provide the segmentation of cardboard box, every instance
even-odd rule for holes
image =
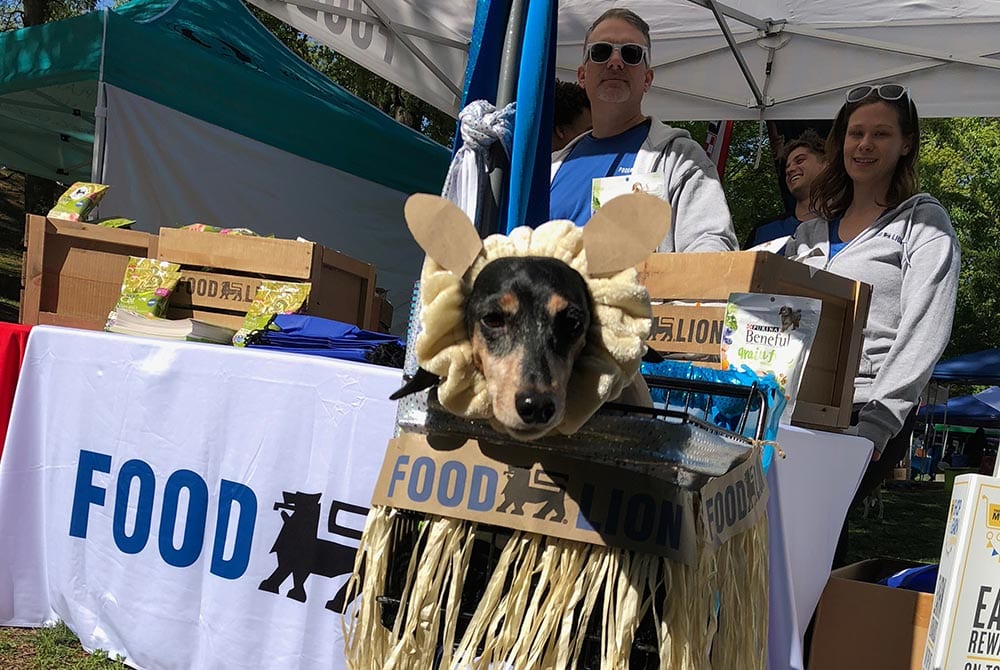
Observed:
[[[817,608],[812,640],[809,652],[808,670],[920,670],[930,620],[933,595],[883,586],[875,583],[903,569],[920,565],[912,562],[889,559],[870,559],[832,571]]]
[[[950,670],[954,668],[972,668],[978,670],[995,670],[1000,668],[1000,550],[1000,478],[966,474],[955,478],[934,597],[931,623],[923,658],[923,670]]]
[[[156,255],[157,239],[155,235],[135,231],[102,227],[90,224],[29,215],[26,220],[24,241],[25,251],[22,269],[22,286],[19,319],[21,323],[35,325],[39,324],[60,325],[103,331],[108,315],[117,302],[129,256],[151,257]]]
[[[161,227],[158,244],[158,258],[181,264],[182,278],[171,298],[167,318],[191,317],[224,326],[239,328],[262,280],[286,280],[292,282],[310,282],[312,286],[304,313],[367,327],[372,321],[376,274],[375,266],[315,243],[271,238],[217,234]]]
[[[678,301],[686,304],[658,304],[653,309],[654,320],[649,346],[667,354],[697,355],[718,361],[720,351],[724,306],[732,292],[768,293],[819,298],[823,303],[819,325],[798,393],[792,424],[823,429],[848,427],[853,401],[854,381],[859,365],[871,294],[870,286],[766,252],[723,252],[719,253],[668,253],[651,255],[639,268],[640,279],[647,287],[654,301]]]

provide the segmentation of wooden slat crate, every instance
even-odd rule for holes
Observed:
[[[157,239],[155,235],[135,231],[100,227],[90,224],[29,215],[26,220],[24,243],[25,251],[22,269],[22,284],[19,319],[21,323],[59,325],[98,330],[102,330],[109,314],[117,302],[129,256],[151,257],[156,255]]]
[[[167,318],[193,317],[211,323],[237,328],[242,325],[244,316],[262,280],[285,280],[293,282],[310,282],[312,286],[304,313],[367,327],[372,320],[376,273],[374,266],[318,244],[271,238],[218,234],[161,227],[158,244],[158,259],[182,264],[182,279],[171,298]]]
[[[699,354],[719,358],[724,306],[732,292],[766,293],[809,297],[823,300],[820,321],[799,389],[792,423],[809,427],[842,429],[848,426],[853,402],[854,380],[858,370],[871,293],[870,286],[766,252],[723,252],[719,253],[675,253],[653,254],[639,269],[640,277],[654,300],[686,303],[654,305],[650,347],[665,354]]]

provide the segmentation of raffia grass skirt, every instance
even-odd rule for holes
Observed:
[[[628,669],[639,622],[651,620],[661,670],[761,669],[765,668],[768,601],[768,529],[766,516],[716,549],[700,541],[697,564],[692,566],[654,555],[514,531],[500,549],[480,596],[463,598],[479,531],[473,522],[429,515],[419,522],[393,508],[375,506],[369,514],[348,591],[348,602],[354,601],[344,617],[347,664],[354,670],[427,670],[432,667],[451,668],[576,669],[587,644],[597,644],[587,633],[597,622],[601,670]],[[401,557],[393,546],[407,530],[417,533],[413,551]],[[390,627],[383,624],[383,598],[391,589],[398,608]],[[389,564],[406,560],[405,573],[402,566]]]

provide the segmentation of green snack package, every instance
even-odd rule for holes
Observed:
[[[168,298],[176,286],[181,276],[179,264],[147,258],[130,257],[123,281],[120,297],[116,305],[116,309],[121,308],[143,315],[161,317],[166,310]]]
[[[47,217],[73,221],[85,221],[87,216],[98,204],[109,187],[106,185],[93,183],[77,182],[61,195],[53,208],[49,211]]]
[[[240,347],[245,346],[246,339],[249,334],[267,327],[273,316],[280,314],[290,314],[299,310],[305,304],[312,286],[309,282],[297,283],[278,281],[262,281],[248,310],[243,325],[236,333],[233,338],[233,344]]]
[[[136,221],[127,218],[119,217],[111,217],[109,218],[105,218],[92,222],[97,226],[113,228],[130,228]]]

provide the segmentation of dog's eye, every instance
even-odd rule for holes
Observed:
[[[566,335],[570,337],[577,337],[584,328],[584,321],[578,309],[568,308],[557,315],[556,320],[558,329]]]
[[[505,315],[501,312],[493,312],[485,315],[481,320],[482,325],[490,329],[499,329],[504,327],[506,322]]]

